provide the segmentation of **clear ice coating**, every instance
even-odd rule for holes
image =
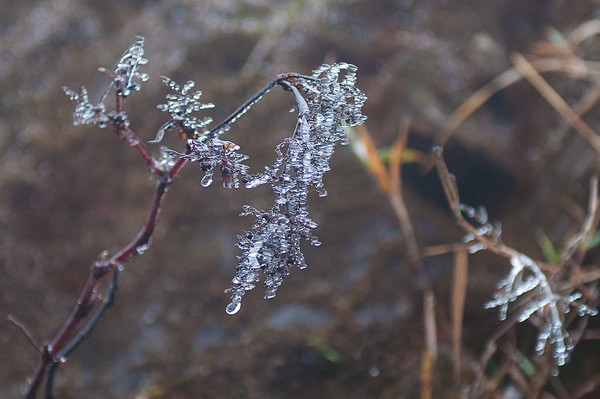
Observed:
[[[509,305],[514,303],[519,299],[527,298],[520,306],[517,311],[517,321],[523,322],[536,315],[539,320],[539,331],[534,349],[538,353],[543,353],[549,343],[552,346],[556,367],[564,365],[568,360],[574,345],[563,323],[563,316],[571,307],[577,309],[579,315],[596,315],[599,311],[584,304],[577,302],[581,294],[562,295],[554,290],[543,271],[535,261],[520,253],[515,252],[510,261],[512,267],[508,276],[501,281],[498,286],[499,290],[492,299],[485,304],[486,308],[498,308],[500,320],[506,319]],[[489,234],[495,234],[491,229]]]
[[[219,172],[223,187],[228,188],[238,188],[242,180],[246,180],[248,167],[242,163],[249,158],[245,155],[238,153],[239,146],[229,141],[225,141],[217,138],[209,138],[205,136],[199,136],[198,138],[187,140],[189,153],[182,154],[172,150],[166,150],[167,154],[175,158],[184,158],[191,162],[198,163],[205,174],[201,181],[202,187],[207,187],[211,185],[213,181],[215,172]]]
[[[298,116],[295,129],[291,137],[285,139],[276,149],[277,156],[273,165],[265,168],[264,172],[245,176],[246,189],[270,183],[275,196],[275,204],[267,210],[261,210],[247,205],[243,207],[242,215],[253,216],[256,220],[251,230],[239,236],[237,246],[242,250],[231,290],[231,302],[226,312],[232,314],[229,310],[239,304],[246,291],[253,289],[262,272],[264,276],[265,299],[273,298],[284,279],[289,274],[292,267],[306,269],[306,263],[300,247],[302,240],[317,246],[321,244],[312,231],[318,225],[308,217],[307,201],[309,190],[315,190],[321,197],[327,194],[323,182],[323,174],[330,170],[329,160],[337,143],[346,144],[348,140],[344,127],[363,123],[366,118],[360,111],[367,97],[355,86],[357,68],[351,64],[341,63],[332,65],[324,65],[314,71],[310,79],[299,77],[297,83],[287,85],[295,97]]]
[[[563,314],[568,312],[572,308],[576,309],[579,316],[588,315],[593,316],[599,313],[596,309],[577,301],[582,295],[577,292],[565,295],[555,291],[540,267],[534,260],[519,252],[512,250],[514,253],[510,259],[511,268],[507,277],[500,281],[498,285],[498,292],[485,304],[485,308],[498,308],[499,318],[504,321],[507,317],[509,305],[517,307],[518,300],[522,299],[517,311],[516,318],[519,322],[523,322],[535,315],[540,321],[536,323],[539,331],[534,349],[538,353],[543,353],[549,343],[552,347],[556,367],[562,366],[567,362],[574,345],[563,323]],[[499,223],[489,223],[487,211],[482,206],[476,209],[460,203],[459,208],[466,217],[476,222],[477,235],[483,236],[494,242],[499,242],[502,231]],[[468,233],[462,240],[467,243],[473,242],[475,244],[468,249],[470,253],[484,248],[481,243],[475,242],[476,236]]]
[[[148,81],[148,75],[140,71],[141,66],[146,64],[149,61],[143,57],[144,53],[144,37],[140,36],[136,36],[135,41],[123,55],[114,68],[113,82],[118,94],[122,97],[128,97],[134,91],[139,91],[140,87],[140,82]]]
[[[148,80],[148,75],[140,71],[141,66],[147,63],[147,59],[143,58],[144,50],[144,38],[137,35],[134,42],[125,52],[115,66],[113,71],[109,71],[105,68],[100,68],[101,71],[107,72],[113,79],[112,84],[116,91],[117,95],[124,98],[129,96],[132,92],[140,90],[140,82]],[[80,94],[66,87],[62,87],[64,91],[71,99],[77,102],[73,116],[75,125],[92,124],[96,124],[102,128],[106,127],[111,119],[106,113],[104,102],[104,95],[98,104],[91,103],[86,89],[83,86]],[[121,114],[111,115],[113,121],[119,121],[119,123],[127,123],[127,115],[121,112]]]
[[[61,88],[70,99],[76,102],[75,109],[73,116],[73,125],[97,124],[101,127],[105,127],[109,120],[109,119],[105,112],[106,112],[105,105],[101,102],[97,104],[91,104],[86,87],[81,87],[81,93],[78,93],[67,87]]]
[[[173,129],[185,132],[188,138],[200,137],[208,132],[206,127],[213,121],[210,117],[199,118],[193,115],[196,112],[214,107],[213,103],[204,103],[200,102],[201,90],[190,94],[190,90],[196,85],[193,81],[188,81],[182,86],[165,76],[161,76],[161,80],[175,93],[170,93],[166,95],[167,102],[163,104],[159,104],[157,108],[170,114],[171,119],[162,125],[152,143],[156,143],[161,141],[166,131]]]
[[[230,303],[226,308],[226,313],[230,315],[234,315],[235,314],[241,309],[241,300],[236,302],[235,301]]]

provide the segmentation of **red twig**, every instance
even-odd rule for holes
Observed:
[[[49,369],[60,363],[63,356],[62,351],[73,338],[75,333],[80,325],[96,307],[98,299],[97,291],[99,283],[107,274],[123,268],[130,260],[144,251],[149,244],[155,229],[160,209],[169,185],[173,183],[179,172],[187,161],[183,159],[179,159],[168,172],[163,174],[157,184],[154,198],[143,227],[132,241],[110,258],[103,254],[91,267],[89,276],[80,294],[75,307],[66,322],[50,343],[45,344],[42,350],[42,356],[30,381],[28,390],[25,396],[28,399],[33,399]],[[80,340],[86,337],[82,336]]]
[[[159,176],[154,197],[145,222],[137,235],[132,241],[111,257],[104,253],[91,266],[89,275],[78,298],[76,305],[66,322],[52,340],[43,345],[39,362],[29,382],[28,390],[25,395],[25,399],[34,399],[45,377],[46,381],[45,395],[47,399],[52,398],[52,386],[55,369],[72,350],[88,335],[107,309],[112,303],[118,280],[118,274],[131,259],[140,254],[149,246],[167,189],[175,180],[181,169],[187,162],[184,158],[178,159],[170,169],[166,170],[160,168],[145,144],[128,125],[123,110],[123,98],[116,93],[115,98],[115,112],[110,122],[116,134],[124,139],[140,153],[153,174]],[[113,272],[113,280],[106,293],[107,298],[98,308],[98,303],[101,297],[98,293],[98,286],[105,276]],[[96,308],[96,314],[88,319],[87,324],[80,328],[81,325]]]

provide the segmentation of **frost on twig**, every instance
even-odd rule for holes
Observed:
[[[176,93],[171,93],[166,95],[167,103],[156,106],[161,110],[170,113],[171,119],[162,125],[159,130],[155,139],[151,142],[156,143],[161,141],[166,131],[173,129],[178,129],[182,138],[187,139],[197,138],[207,133],[206,126],[212,122],[212,118],[208,117],[198,118],[192,113],[205,109],[213,108],[215,106],[211,103],[203,103],[199,101],[202,94],[202,91],[197,91],[192,94],[188,92],[196,85],[194,81],[187,81],[182,87],[167,77],[160,77],[164,83]]]
[[[512,267],[507,277],[500,281],[498,285],[499,290],[490,301],[485,304],[486,308],[499,308],[500,320],[506,320],[509,304],[520,298],[524,298],[524,294],[532,292],[532,296],[527,298],[518,308],[518,321],[522,322],[536,315],[539,321],[539,331],[535,348],[535,352],[542,354],[548,342],[553,348],[553,356],[558,367],[566,363],[574,346],[563,322],[563,314],[569,312],[572,307],[578,311],[579,316],[589,315],[594,316],[598,313],[596,309],[576,301],[582,296],[577,292],[570,294],[564,295],[557,292],[552,288],[546,276],[536,262],[523,254],[516,252],[510,260]]]
[[[158,105],[158,109],[170,113],[171,119],[161,126],[155,138],[151,143],[159,143],[163,138],[166,131],[174,129],[178,130],[180,138],[187,141],[187,151],[183,154],[171,149],[163,150],[164,154],[174,158],[181,158],[198,163],[205,174],[201,180],[201,186],[206,187],[212,184],[215,171],[220,171],[223,188],[238,188],[241,181],[245,179],[248,167],[242,163],[249,157],[236,152],[241,148],[234,143],[209,136],[207,127],[213,120],[209,117],[198,118],[195,113],[202,110],[215,107],[212,103],[200,103],[201,91],[189,92],[196,84],[192,81],[188,81],[182,86],[170,79],[163,76],[162,81],[176,93],[167,93],[165,104]]]
[[[72,100],[76,102],[75,109],[73,115],[73,125],[97,124],[102,128],[107,126],[109,119],[105,112],[105,105],[101,102],[97,104],[91,104],[86,87],[81,87],[81,94],[65,86],[62,88],[66,95]]]
[[[130,95],[132,91],[136,91],[140,89],[140,82],[148,80],[148,75],[140,71],[141,66],[147,63],[147,59],[143,58],[144,50],[144,37],[137,36],[134,42],[122,56],[113,71],[109,71],[105,68],[99,68],[100,71],[106,73],[113,78],[112,84],[114,87],[118,96],[124,98]],[[107,114],[104,99],[109,87],[96,105],[90,102],[86,87],[81,87],[81,94],[67,87],[62,88],[66,95],[72,100],[76,101],[75,110],[73,116],[73,121],[74,125],[95,124],[102,128],[106,127],[111,120],[123,125],[128,125],[128,118],[126,114],[120,110]]]
[[[539,328],[535,351],[542,354],[549,343],[553,348],[553,355],[556,366],[562,366],[567,362],[574,345],[564,324],[564,314],[569,312],[572,308],[577,310],[579,316],[589,315],[594,317],[598,313],[596,309],[577,301],[582,295],[576,291],[561,292],[551,284],[548,278],[538,263],[527,256],[503,244],[501,240],[501,229],[499,224],[493,224],[489,222],[487,213],[483,207],[477,209],[461,204],[455,178],[448,170],[443,157],[443,150],[437,146],[434,150],[437,171],[450,207],[459,225],[467,232],[464,242],[474,242],[470,249],[471,253],[486,249],[510,260],[511,269],[507,277],[500,281],[498,285],[499,290],[490,301],[485,304],[485,308],[499,308],[499,318],[505,321],[510,305],[515,304],[518,322],[536,319],[534,324]]]
[[[242,250],[231,290],[231,301],[226,310],[230,315],[240,310],[242,298],[246,291],[253,289],[260,278],[260,274],[264,272],[265,298],[272,298],[292,267],[305,268],[306,263],[300,248],[301,241],[307,240],[313,245],[321,245],[311,231],[318,226],[308,215],[307,200],[309,190],[314,188],[321,197],[327,195],[323,182],[323,175],[330,169],[329,160],[338,141],[345,145],[348,141],[343,127],[363,123],[366,118],[360,111],[367,97],[356,87],[356,66],[344,63],[332,65],[323,65],[309,78],[300,77],[292,83],[282,84],[294,93],[298,109],[298,118],[293,135],[282,142],[276,149],[277,157],[273,165],[265,168],[264,172],[249,176],[246,187],[251,188],[264,184],[270,184],[276,197],[274,205],[266,211],[246,206],[242,215],[253,215],[257,219],[251,231],[244,232],[239,238],[238,247]]]
[[[200,138],[188,140],[188,153],[182,154],[167,148],[166,153],[173,157],[183,158],[191,162],[197,162],[205,173],[201,181],[202,187],[207,187],[212,184],[215,171],[219,170],[222,184],[224,188],[238,188],[241,181],[246,180],[247,171],[248,167],[242,163],[249,157],[236,152],[241,148],[234,143],[216,138],[212,138],[200,137]]]
[[[140,87],[140,82],[148,81],[148,75],[140,71],[141,66],[148,62],[147,58],[143,58],[144,52],[144,37],[136,36],[135,41],[122,56],[116,65],[112,74],[114,86],[119,96],[125,98],[129,96],[134,91],[139,91]],[[100,70],[106,72],[106,68],[100,68]]]

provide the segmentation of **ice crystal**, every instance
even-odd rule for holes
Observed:
[[[140,82],[148,81],[148,75],[140,71],[141,66],[147,63],[147,59],[143,58],[144,52],[144,38],[140,36],[136,36],[135,41],[123,55],[115,66],[113,74],[113,83],[118,95],[124,98],[129,96],[132,92],[140,90]],[[107,70],[101,67],[101,70],[105,71]]]
[[[171,93],[166,96],[167,102],[156,106],[161,110],[167,112],[171,115],[171,119],[161,126],[156,137],[152,142],[160,142],[164,136],[165,132],[171,129],[178,129],[185,139],[197,138],[200,135],[207,133],[206,126],[212,122],[211,117],[198,118],[192,115],[195,112],[214,107],[213,103],[203,103],[199,101],[202,94],[202,91],[197,91],[192,94],[188,92],[196,85],[193,81],[188,81],[182,87],[164,75],[161,79],[175,93]]]
[[[78,93],[66,87],[61,88],[70,99],[76,102],[75,109],[73,116],[73,121],[74,125],[97,124],[101,127],[105,127],[109,119],[105,112],[105,105],[101,102],[97,104],[91,104],[86,87],[81,87],[81,93]]]
[[[337,142],[348,143],[344,127],[363,123],[366,118],[360,111],[367,97],[354,85],[356,80],[356,66],[342,63],[333,65],[324,65],[315,70],[311,78],[300,78],[294,83],[285,84],[295,95],[298,117],[293,135],[282,142],[276,149],[277,156],[273,165],[265,168],[264,172],[249,176],[246,185],[247,189],[263,184],[270,184],[275,195],[275,204],[267,211],[245,206],[242,215],[252,215],[257,219],[251,231],[246,231],[239,237],[238,247],[242,250],[231,290],[231,301],[228,308],[238,311],[245,292],[254,288],[260,280],[260,275],[264,273],[265,298],[272,298],[292,267],[305,268],[306,264],[300,245],[305,239],[313,245],[321,245],[318,239],[312,232],[318,225],[308,216],[307,199],[311,187],[322,197],[328,193],[324,190],[323,175],[330,169],[329,160]]]

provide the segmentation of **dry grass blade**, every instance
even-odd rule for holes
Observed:
[[[432,291],[428,290],[424,292],[424,322],[425,342],[426,346],[423,352],[421,367],[421,399],[432,399],[432,384],[433,366],[437,357],[438,350],[437,345],[437,335],[435,315],[435,297]]]
[[[511,68],[496,77],[491,81],[479,89],[466,100],[449,116],[448,120],[434,140],[435,145],[444,146],[454,131],[472,114],[478,109],[497,92],[519,81],[522,77],[516,69]]]
[[[433,366],[433,362],[431,354],[425,349],[422,354],[421,361],[421,386],[420,399],[432,399],[432,382]]]
[[[552,87],[540,74],[528,60],[522,55],[517,53],[513,55],[512,62],[519,71],[538,91],[555,110],[559,112],[588,143],[600,154],[600,138],[594,130],[589,127],[581,118],[569,105]]]
[[[431,354],[433,361],[437,358],[438,351],[437,344],[437,332],[435,312],[435,297],[432,291],[428,290],[424,292],[424,317],[425,337],[426,347],[427,351]]]
[[[454,175],[450,173],[443,158],[443,151],[442,147],[434,147],[432,151],[435,159],[439,177],[447,200],[451,209],[458,221],[463,220],[459,207],[460,199],[456,182],[456,179]]]
[[[378,185],[383,192],[387,194],[391,193],[390,180],[387,171],[378,153],[372,137],[365,125],[357,125],[355,128],[363,145],[365,146],[367,159],[366,160],[367,166],[372,175],[374,176]]]
[[[402,156],[405,149],[410,127],[410,117],[403,117],[400,124],[399,134],[391,149],[390,158],[390,185],[391,191],[401,191],[401,178]]]
[[[447,142],[455,130],[469,117],[495,94],[500,91],[518,82],[525,77],[517,68],[513,67],[500,74],[476,91],[470,96],[450,115],[434,141],[435,146],[444,146]],[[576,78],[586,77],[594,73],[579,59],[572,59],[568,60],[556,58],[543,58],[531,62],[538,72],[560,72]]]
[[[437,256],[455,252],[460,251],[465,251],[469,249],[472,245],[472,243],[466,243],[458,242],[460,243],[455,243],[436,245],[425,247],[422,250],[422,258]]]
[[[407,117],[402,119],[399,134],[391,149],[390,158],[389,184],[390,190],[389,195],[390,201],[398,219],[405,237],[409,257],[414,268],[417,270],[421,268],[421,257],[410,216],[402,195],[401,175],[402,159],[402,155],[406,146],[409,131],[410,119]]]
[[[574,30],[570,33],[566,39],[569,45],[573,50],[577,48],[584,41],[592,36],[600,34],[600,20],[594,19],[581,24]]]
[[[590,195],[588,203],[588,213],[583,223],[579,232],[566,243],[559,265],[564,268],[568,261],[574,257],[577,257],[576,261],[578,264],[587,251],[586,245],[590,237],[594,234],[599,220],[598,218],[600,209],[598,201],[598,177],[593,177],[590,182]]]
[[[452,323],[453,361],[454,373],[457,383],[460,377],[462,345],[462,332],[464,308],[467,287],[468,265],[468,256],[466,250],[455,252],[454,259],[454,264],[452,290],[451,307]]]

